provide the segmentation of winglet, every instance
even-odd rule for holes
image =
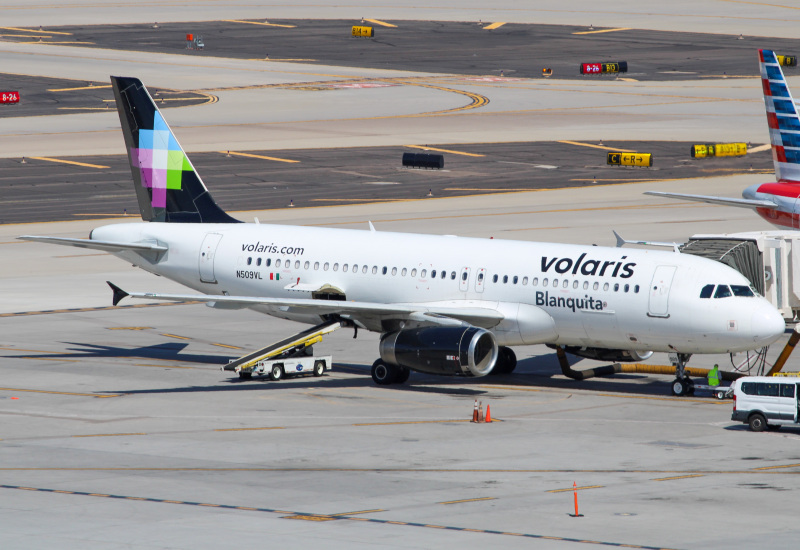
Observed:
[[[117,306],[120,301],[130,294],[120,288],[109,281],[107,283],[113,291],[113,297],[112,301],[114,306]]]
[[[626,244],[626,240],[619,235],[615,230],[612,230],[613,233],[616,239],[616,247],[622,247]]]

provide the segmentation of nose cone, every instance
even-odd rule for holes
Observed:
[[[760,306],[752,313],[751,322],[752,332],[755,343],[761,346],[768,346],[777,340],[785,332],[785,322],[780,312],[769,303],[765,303]]]

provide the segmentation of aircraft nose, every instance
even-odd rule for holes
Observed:
[[[782,316],[778,310],[770,304],[766,303],[759,307],[752,313],[751,324],[754,340],[758,345],[766,346],[771,344],[784,334],[785,328],[785,322]]]

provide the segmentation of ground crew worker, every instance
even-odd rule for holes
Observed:
[[[708,376],[708,380],[709,386],[719,386],[720,382],[719,377],[719,367],[716,363],[713,368],[709,371]]]

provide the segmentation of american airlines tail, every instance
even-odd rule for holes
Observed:
[[[760,71],[776,177],[779,182],[800,182],[800,119],[784,75],[775,53],[770,50],[759,50]]]
[[[111,82],[115,97],[142,219],[151,222],[192,223],[239,223],[216,204],[155,104],[148,91],[138,78],[111,76]]]

